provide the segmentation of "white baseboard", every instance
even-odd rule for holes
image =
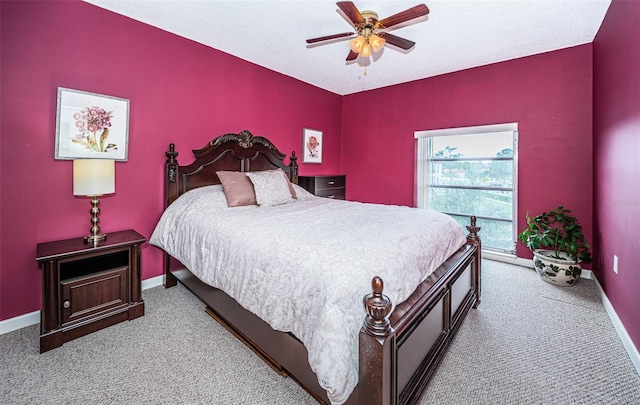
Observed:
[[[25,314],[12,318],[0,322],[0,335],[7,333],[26,327],[36,324],[40,323],[40,311],[36,311],[29,313]]]
[[[163,275],[159,275],[161,276],[158,276],[143,280],[141,284],[141,290],[144,290],[152,288],[163,285]]]
[[[533,259],[526,259],[507,254],[500,253],[487,251],[483,250],[481,254],[483,258],[491,260],[503,262],[533,269]],[[592,270],[582,269],[581,274],[581,278],[590,279],[592,278]]]
[[[631,339],[609,300],[596,277],[592,277],[599,292],[602,303],[620,338],[638,374],[640,374],[640,353]]]
[[[14,331],[29,326],[40,323],[40,311],[35,311],[30,313],[29,313],[5,320],[0,322],[0,335]],[[163,284],[163,274],[149,279],[143,280],[141,284],[141,289],[144,290],[159,286]]]
[[[482,250],[481,254],[482,258],[517,265],[524,267],[533,268],[533,263],[532,259],[526,259],[520,258],[516,256],[504,253],[500,253]]]

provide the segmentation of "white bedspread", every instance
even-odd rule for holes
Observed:
[[[301,191],[299,200],[286,204],[267,208],[258,206],[227,208],[221,186],[209,186],[188,192],[175,201],[164,213],[149,242],[163,249],[181,262],[204,282],[224,291],[244,307],[259,316],[277,330],[291,332],[303,342],[309,354],[309,362],[332,403],[338,404],[346,401],[358,382],[358,334],[365,316],[362,300],[371,290],[371,279],[377,275],[384,279],[384,293],[395,303],[402,302],[448,257],[465,243],[466,237],[461,227],[451,217],[432,211],[405,207],[368,204],[317,198]]]

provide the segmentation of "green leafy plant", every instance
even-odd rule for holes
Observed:
[[[520,233],[519,238],[525,246],[533,251],[541,248],[554,251],[554,258],[562,260],[567,260],[560,254],[563,252],[576,262],[592,262],[590,246],[586,241],[582,232],[582,228],[575,217],[568,214],[572,211],[561,206],[548,212],[544,212],[532,218],[526,213],[527,224],[526,228]]]

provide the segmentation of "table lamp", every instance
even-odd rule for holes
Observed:
[[[92,197],[92,207],[90,211],[92,215],[91,222],[90,234],[83,238],[86,243],[96,243],[106,239],[106,234],[100,234],[99,220],[98,216],[100,212],[98,196],[115,193],[115,161],[106,159],[80,159],[73,161],[73,194],[77,196],[85,196]]]

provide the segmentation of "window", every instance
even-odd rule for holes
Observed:
[[[462,225],[468,225],[470,216],[475,214],[482,229],[480,234],[483,244],[483,248],[508,253],[515,253],[516,238],[515,217],[516,213],[517,145],[517,124],[504,124],[478,127],[416,132],[418,140],[417,206],[423,208],[429,208],[449,214]]]

